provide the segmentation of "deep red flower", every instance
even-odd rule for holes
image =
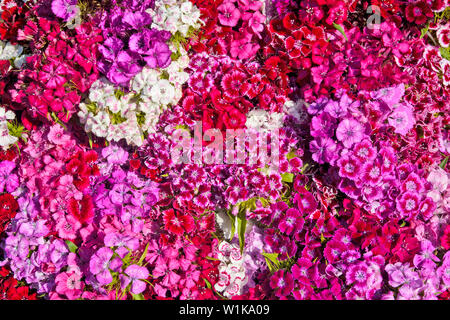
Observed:
[[[0,221],[8,220],[14,217],[15,215],[16,210],[19,208],[18,204],[16,200],[11,194],[7,193],[5,194],[0,195]]]
[[[185,232],[190,233],[194,228],[194,220],[191,216],[182,214],[172,209],[170,209],[165,211],[163,215],[163,219],[165,226],[166,230],[177,235],[181,235]]]
[[[86,223],[91,221],[93,219],[94,215],[94,206],[92,198],[90,195],[84,195],[82,199],[82,200],[79,201],[73,198],[72,197],[69,201],[68,210],[70,214],[74,216],[76,219],[82,223]]]

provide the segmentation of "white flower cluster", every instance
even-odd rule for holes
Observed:
[[[300,99],[300,100],[294,102],[294,101],[290,100],[285,103],[283,107],[283,111],[285,115],[288,115],[293,117],[297,120],[299,124],[303,124],[307,122],[309,118],[307,110],[308,105],[307,104],[304,100]]]
[[[262,109],[255,109],[248,112],[247,115],[246,126],[248,129],[252,129],[266,131],[272,131],[281,128],[283,124],[284,117],[283,113],[269,112]]]
[[[2,107],[0,107],[0,146],[4,149],[2,150],[7,150],[10,146],[18,141],[18,137],[11,136],[8,127],[8,120],[12,120],[15,119],[15,113],[9,110],[7,111]]]
[[[6,42],[0,41],[0,60],[8,60],[12,61],[12,65],[18,68],[20,68],[23,64],[28,56],[23,54],[23,47],[19,45],[13,45],[9,42]]]
[[[244,266],[244,259],[240,252],[240,250],[238,246],[231,244],[223,240],[218,247],[217,257],[221,262],[218,268],[219,270],[219,279],[214,288],[224,296],[230,298],[236,295],[240,295],[244,286],[245,286],[248,280]]]
[[[151,14],[153,19],[152,28],[169,31],[173,34],[180,32],[182,36],[187,37],[190,27],[197,30],[201,25],[200,13],[199,9],[188,0],[156,0],[155,9],[148,9],[147,12]]]
[[[186,51],[181,51],[181,56],[164,69],[153,69],[145,67],[139,74],[134,77],[130,83],[131,91],[120,97],[116,95],[115,87],[105,78],[98,80],[91,86],[88,103],[81,103],[78,115],[87,132],[91,132],[98,137],[102,137],[109,141],[118,141],[124,138],[128,144],[138,146],[142,145],[145,133],[154,133],[161,113],[170,106],[176,105],[182,96],[182,86],[188,79],[188,74],[183,70],[190,64]]]

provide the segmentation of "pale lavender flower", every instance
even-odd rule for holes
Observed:
[[[343,143],[346,148],[350,148],[356,143],[362,141],[365,136],[364,131],[364,127],[360,122],[356,120],[351,118],[347,118],[340,122],[336,131],[336,135],[337,139]]]
[[[149,276],[149,272],[145,267],[141,267],[137,265],[131,265],[125,269],[125,275],[121,275],[121,288],[124,289],[129,285],[131,285],[130,290],[131,294],[139,294],[145,291],[146,285],[142,279],[147,279]]]

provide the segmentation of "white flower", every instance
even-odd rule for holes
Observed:
[[[14,60],[14,66],[17,68],[22,68],[23,64],[26,62],[26,58],[30,56],[31,55],[22,55],[20,56],[15,59]]]
[[[15,119],[15,114],[14,112],[10,110],[6,111],[3,107],[0,107],[0,121],[12,120]]]
[[[19,45],[13,45],[9,42],[5,44],[2,41],[0,44],[0,60],[8,60],[13,59],[20,56],[21,55],[23,51],[23,47]]]
[[[4,128],[0,128],[0,145],[5,151],[10,146],[18,141],[18,138],[10,135],[7,126],[6,128],[2,127]]]
[[[175,92],[174,86],[167,80],[165,79],[161,79],[153,86],[150,92],[153,100],[154,102],[168,105],[167,104],[171,103],[174,98]]]

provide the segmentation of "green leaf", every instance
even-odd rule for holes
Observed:
[[[211,284],[207,279],[203,277],[204,282],[205,282],[208,289],[212,289],[212,285]]]
[[[294,178],[294,174],[290,173],[284,173],[280,176],[282,177],[282,181],[285,182],[292,183]]]
[[[74,253],[76,252],[78,248],[72,241],[68,240],[65,241],[68,247],[70,252]]]
[[[236,218],[232,213],[230,209],[228,212],[227,210],[227,215],[228,215],[231,221],[231,230],[230,241],[234,238],[236,231],[235,225],[236,223]]]
[[[297,156],[295,150],[294,152],[293,150],[289,152],[286,156],[287,160],[290,160],[296,157]]]
[[[443,58],[445,58],[445,59],[450,61],[450,47],[448,48],[441,47],[440,50],[440,52]]]
[[[274,272],[278,270],[280,266],[280,263],[278,259],[278,253],[267,253],[263,252],[262,255],[264,256],[269,269],[272,272]]]
[[[446,166],[448,162],[449,158],[449,156],[447,156],[440,164],[440,168],[444,169]]]
[[[245,235],[247,223],[246,214],[246,208],[244,208],[244,209],[240,211],[237,217],[238,230],[240,249],[242,255],[244,249],[245,243]]]
[[[214,258],[209,256],[205,256],[205,259],[213,261],[220,261],[220,259]]]
[[[141,265],[144,260],[146,256],[148,251],[149,243],[147,243],[147,244],[142,255],[141,256],[138,262],[138,265]]]
[[[335,23],[333,23],[334,28],[338,30],[344,37],[346,40],[347,42],[348,40],[348,39],[345,33],[345,31],[343,27],[344,26],[339,25]]]
[[[132,294],[133,300],[145,300],[145,299],[143,295],[144,294],[140,294],[136,295],[137,294]]]
[[[117,100],[120,100],[125,94],[125,92],[120,89],[116,89],[114,93],[115,96]]]
[[[421,34],[420,39],[422,39],[428,31],[429,29],[430,23],[429,21],[425,27],[421,29]]]
[[[279,263],[278,259],[278,255],[280,254],[276,253],[269,253],[263,252],[262,254],[264,257],[277,264]]]

